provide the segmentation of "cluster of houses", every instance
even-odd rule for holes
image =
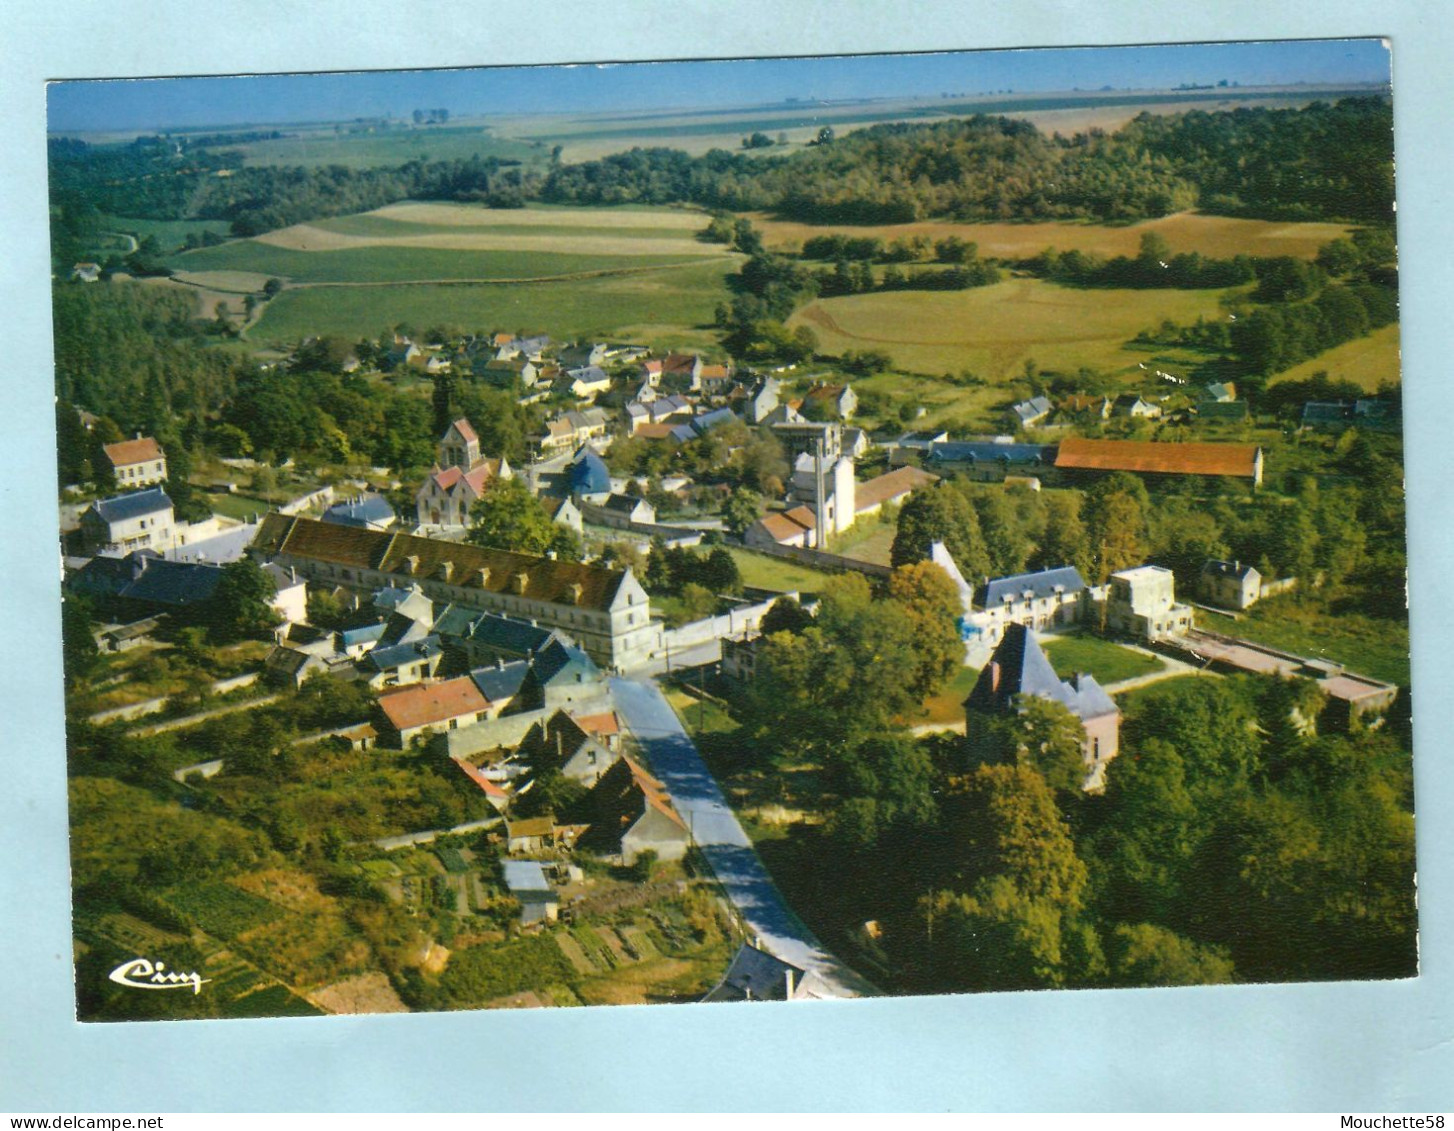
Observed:
[[[1216,382],[1172,393],[1150,394],[1132,391],[1113,396],[1098,394],[1071,394],[1054,401],[1042,394],[1013,404],[1005,415],[1006,426],[1013,432],[1060,427],[1115,418],[1157,420],[1185,423],[1194,420],[1242,421],[1248,418],[1248,402],[1238,399],[1235,385],[1230,382]],[[1177,386],[1186,386],[1187,380],[1157,371],[1157,376]]]

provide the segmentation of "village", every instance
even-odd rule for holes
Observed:
[[[236,637],[253,636],[250,666],[208,686],[178,670],[189,690],[93,711],[88,725],[186,734],[334,683],[355,689],[325,728],[287,740],[294,748],[343,751],[354,759],[417,756],[446,771],[463,820],[442,827],[396,828],[353,847],[361,880],[416,919],[434,903],[481,939],[559,939],[550,956],[579,980],[641,965],[662,954],[710,954],[706,1000],[855,996],[883,991],[824,945],[791,909],[693,739],[693,702],[750,722],[759,655],[790,607],[812,620],[821,590],[848,574],[881,588],[906,566],[841,552],[845,535],[898,524],[893,556],[930,565],[955,596],[943,628],[959,643],[951,686],[966,689],[957,718],[911,725],[915,734],[957,733],[971,765],[1007,759],[995,727],[1034,698],[1065,708],[1077,731],[1084,791],[1103,792],[1121,746],[1119,693],[1163,679],[1230,671],[1309,681],[1323,709],[1301,725],[1346,731],[1379,723],[1400,689],[1332,660],[1238,638],[1231,618],[1313,579],[1264,576],[1251,562],[1205,558],[1188,592],[1165,565],[1135,560],[1090,580],[1070,559],[999,577],[961,570],[943,532],[912,546],[911,501],[945,497],[955,476],[1022,499],[1124,475],[1258,491],[1267,472],[1264,449],[1249,443],[1108,438],[1105,424],[1245,420],[1249,408],[1225,382],[1189,394],[1174,381],[1123,397],[1039,396],[1010,406],[1003,435],[953,436],[944,431],[874,432],[856,425],[852,382],[795,370],[757,371],[639,345],[567,344],[503,333],[422,347],[402,336],[377,362],[382,372],[482,384],[552,410],[520,466],[485,448],[469,418],[453,418],[437,437],[434,467],[420,483],[390,483],[387,469],[324,485],[264,514],[179,521],[168,493],[168,452],[147,435],[105,444],[101,476],[116,492],[65,508],[66,593],[85,600],[97,653],[117,660],[185,653],[198,628],[231,618]],[[1296,432],[1397,427],[1397,403],[1375,399],[1303,405]],[[1098,655],[1131,655],[1139,675],[1102,683],[1088,670],[1059,675],[1044,650],[1063,640],[1097,641]],[[222,742],[210,756],[170,769],[185,806],[223,788],[239,762]],[[306,994],[313,1008],[331,1009],[366,984],[370,1010],[407,1007],[378,971],[363,971]],[[731,470],[752,443],[770,444],[788,468],[773,497],[751,493]],[[477,1004],[561,1004],[594,999],[543,978]],[[714,442],[715,487],[670,470],[670,452]],[[699,598],[689,603],[662,591],[663,562],[687,562]],[[789,566],[810,585],[744,584],[741,565]],[[634,447],[667,472],[641,476],[612,455]],[[417,968],[443,970],[447,948],[423,935]],[[681,941],[681,901],[696,901],[697,946]],[[639,914],[593,921],[591,907],[635,904]],[[674,519],[664,510],[691,495],[691,515]],[[1231,632],[1198,626],[1210,613]]]

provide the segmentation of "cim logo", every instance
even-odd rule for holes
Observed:
[[[200,994],[201,985],[209,981],[195,972],[183,973],[167,970],[164,962],[153,962],[144,958],[135,958],[120,965],[110,973],[109,980],[131,988],[154,990],[161,990],[191,987],[194,994]]]

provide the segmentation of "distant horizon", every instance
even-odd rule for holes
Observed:
[[[441,108],[461,119],[578,113],[649,112],[699,113],[710,110],[778,106],[793,100],[805,108],[871,101],[972,99],[1058,94],[1175,93],[1178,87],[1245,89],[1390,86],[1390,52],[1381,39],[1366,39],[994,50],[872,55],[570,64],[260,75],[77,79],[57,79],[47,84],[47,131],[52,135],[298,126],[366,118],[407,119],[415,109]]]

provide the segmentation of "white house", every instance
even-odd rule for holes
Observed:
[[[163,450],[154,438],[141,436],[139,432],[133,440],[103,445],[104,458],[111,467],[117,486],[128,489],[142,487],[164,482],[167,478],[166,458]]]
[[[92,552],[119,556],[143,549],[162,552],[173,547],[176,540],[176,527],[172,501],[161,488],[155,487],[98,501],[81,514],[80,523],[85,543]]]

